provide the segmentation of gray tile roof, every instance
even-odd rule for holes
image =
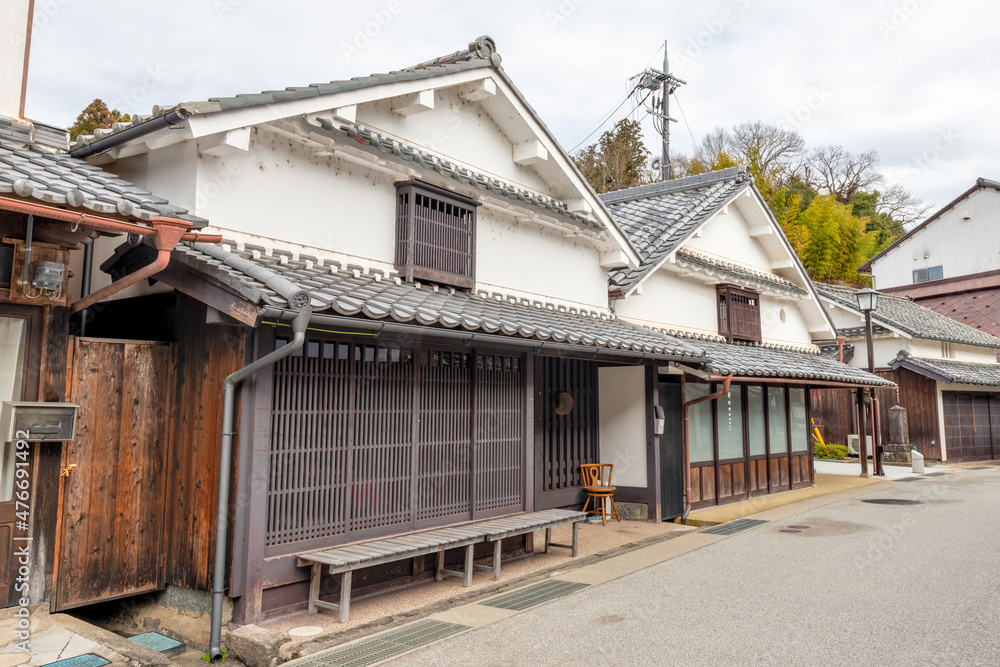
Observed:
[[[268,91],[224,97],[217,97],[204,101],[195,101],[166,106],[154,106],[150,116],[133,115],[130,122],[116,123],[112,129],[99,129],[92,135],[77,136],[76,149],[93,141],[104,138],[128,128],[139,125],[174,109],[197,115],[285,102],[360,89],[391,83],[432,78],[438,76],[480,68],[495,67],[500,71],[501,59],[491,38],[483,36],[470,43],[468,48],[413,66],[385,73],[377,73],[348,79]]]
[[[753,182],[746,167],[735,167],[710,173],[603,194],[599,197],[607,205],[619,227],[639,253],[643,261],[637,269],[623,269],[610,271],[610,291],[630,291],[688,238],[698,226],[724,207]]]
[[[917,304],[909,297],[880,293],[876,309],[872,314],[873,324],[879,324],[902,331],[916,338],[995,348],[1000,348],[1000,339],[989,334],[951,319]],[[854,288],[817,283],[816,288],[822,296],[854,311],[858,310]],[[854,331],[854,327],[844,331]]]
[[[866,335],[866,326],[858,326],[854,327],[842,328],[838,329],[838,334],[846,338],[865,337]],[[890,330],[880,325],[873,323],[872,328],[873,335],[878,335],[891,333]]]
[[[194,227],[203,227],[208,221],[188,214],[186,209],[171,205],[167,200],[156,196],[150,192],[84,161],[62,154],[0,140],[0,196],[14,196],[68,209],[78,209],[100,215],[122,216],[148,222],[155,217],[177,218],[192,222]]]
[[[931,359],[912,356],[905,351],[901,350],[889,365],[892,369],[905,368],[948,384],[955,383],[988,386],[1000,386],[1000,363],[984,363],[964,362],[947,359]]]
[[[428,153],[400,141],[355,124],[336,124],[324,118],[314,118],[304,113],[303,118],[308,123],[337,138],[349,138],[361,144],[373,146],[379,151],[410,162],[480,190],[487,190],[499,196],[563,216],[576,225],[585,229],[604,229],[604,225],[594,222],[579,214],[569,211],[566,203],[516,186],[454,164],[436,155]]]
[[[819,346],[821,355],[836,361],[840,361],[840,346],[837,344],[823,344]],[[843,348],[843,357],[844,363],[848,363],[854,356],[854,345],[850,343],[844,343]]]
[[[683,248],[679,248],[676,253],[677,260],[707,269],[716,273],[726,275],[740,282],[752,284],[759,288],[771,289],[789,294],[802,295],[807,295],[808,292],[789,281],[779,276],[749,269],[738,264],[717,259]]]
[[[799,379],[876,386],[895,386],[892,382],[818,353],[812,354],[806,352],[783,350],[757,345],[699,341],[698,346],[705,350],[709,358],[705,365],[706,369],[718,375],[732,374],[738,377],[750,377]]]
[[[446,288],[401,282],[396,274],[371,271],[302,254],[295,255],[280,249],[237,245],[226,241],[231,250],[205,244],[180,244],[173,254],[173,261],[186,264],[235,290],[256,305],[288,309],[291,296],[297,290],[305,290],[312,299],[314,312],[440,327],[576,345],[591,351],[615,350],[682,358],[697,363],[704,358],[704,352],[693,344],[622,320],[574,310],[471,294]]]

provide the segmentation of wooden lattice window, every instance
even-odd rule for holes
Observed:
[[[726,337],[729,342],[736,340],[761,342],[760,305],[759,294],[755,292],[725,285],[717,286],[717,297],[720,334]]]
[[[407,281],[422,280],[468,289],[475,286],[475,236],[477,203],[437,188],[416,182],[408,182],[397,187],[397,209],[395,265]]]

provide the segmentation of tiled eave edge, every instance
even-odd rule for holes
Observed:
[[[471,170],[387,136],[355,124],[338,124],[324,118],[303,114],[305,122],[338,138],[349,138],[361,144],[370,146],[382,153],[392,155],[398,159],[411,162],[423,168],[479,190],[487,190],[496,196],[519,202],[539,209],[547,213],[558,215],[575,226],[591,232],[604,231],[604,226],[570,210],[566,203],[506,183],[498,179]]]

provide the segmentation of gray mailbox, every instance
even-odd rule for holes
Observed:
[[[72,441],[75,437],[76,416],[79,405],[67,403],[41,402],[19,402],[3,401],[0,405],[0,435],[5,443],[20,440],[39,442],[49,441],[53,442]],[[28,436],[17,435],[24,431]]]

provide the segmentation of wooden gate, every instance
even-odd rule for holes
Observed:
[[[164,583],[164,531],[166,468],[169,440],[170,407],[173,396],[173,348],[170,344],[79,338],[74,341],[70,364],[69,399],[80,406],[76,440],[64,446],[51,604],[54,611],[163,589]]]
[[[1000,395],[943,392],[943,401],[947,456],[948,462],[959,462],[996,459],[1000,458]]]

